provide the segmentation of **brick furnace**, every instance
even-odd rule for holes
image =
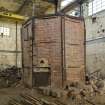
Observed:
[[[62,87],[69,83],[69,82],[73,82],[84,81],[85,73],[85,40],[84,23],[83,19],[79,18],[66,16],[62,15],[48,15],[50,16],[45,16],[40,18],[36,17],[33,17],[23,24],[22,29],[22,39],[23,59],[23,74],[24,78],[23,79],[25,86],[32,87],[48,86],[55,87]]]

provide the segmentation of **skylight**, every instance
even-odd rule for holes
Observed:
[[[66,6],[71,2],[75,0],[64,0],[61,2],[61,6],[62,8]]]

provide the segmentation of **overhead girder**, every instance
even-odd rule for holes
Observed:
[[[23,21],[28,19],[28,17],[23,16],[12,13],[0,12],[0,18],[4,18],[11,19],[19,21]]]
[[[26,5],[30,2],[33,2],[30,0],[24,0],[20,7],[19,8],[16,12],[17,13],[19,13],[24,7]]]

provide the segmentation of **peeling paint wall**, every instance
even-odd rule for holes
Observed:
[[[19,22],[17,25],[17,52],[16,49],[16,23],[15,21],[1,20],[0,21],[0,27],[2,26],[10,29],[10,35],[8,36],[3,36],[3,38],[0,34],[0,67],[5,67],[12,66],[16,65],[16,61],[17,62],[17,66],[20,67],[21,67],[22,63],[21,58],[22,53],[21,55],[21,33],[20,28],[21,30],[21,25]],[[17,58],[16,55],[16,51],[17,53]]]

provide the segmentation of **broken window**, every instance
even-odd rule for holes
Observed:
[[[5,27],[0,27],[0,36],[9,36],[10,34],[10,29]]]

